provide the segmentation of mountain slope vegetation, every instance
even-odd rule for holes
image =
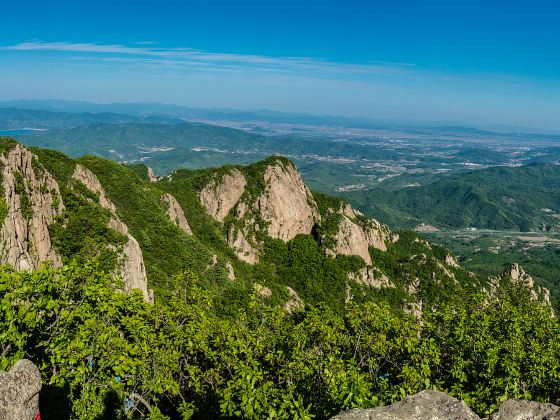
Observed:
[[[428,223],[438,227],[451,228],[460,228],[473,227],[497,230],[518,230],[522,231],[557,230],[560,226],[560,166],[551,164],[532,164],[518,167],[495,167],[447,177],[424,186],[404,188],[397,191],[385,191],[380,189],[347,193],[344,197],[369,214],[393,225],[407,226],[411,227],[421,223]]]
[[[557,402],[560,328],[550,306],[548,293],[516,266],[502,276],[486,280],[460,267],[450,253],[409,231],[396,232],[357,211],[339,198],[309,191],[292,161],[277,155],[247,166],[234,165],[198,170],[178,170],[157,179],[142,165],[127,166],[90,155],[74,159],[53,150],[23,147],[11,138],[0,138],[4,214],[0,276],[0,368],[7,368],[22,356],[32,359],[40,368],[44,384],[41,413],[45,419],[84,418],[326,418],[348,407],[385,404],[423,389],[437,388],[463,398],[480,413],[490,413],[505,395]],[[11,261],[39,261],[35,266],[12,266]]]

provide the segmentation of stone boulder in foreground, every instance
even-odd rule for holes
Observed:
[[[353,409],[339,414],[330,420],[372,420],[376,419],[391,420],[482,420],[465,403],[442,392],[431,390],[426,390],[411,396],[391,405],[369,409]],[[505,402],[490,416],[488,420],[560,420],[560,407],[552,404],[546,404],[529,401],[511,399]]]
[[[481,420],[465,403],[445,394],[441,392],[431,390],[427,390],[408,397],[397,403],[387,406],[379,407],[372,409],[353,409],[335,416],[331,420],[371,420],[375,419],[394,420]]]
[[[33,420],[39,411],[39,393],[41,389],[41,377],[38,368],[29,360],[24,359],[16,362],[9,372],[0,372],[0,419],[5,420]]]

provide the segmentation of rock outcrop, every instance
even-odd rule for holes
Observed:
[[[246,180],[242,173],[237,169],[232,169],[227,173],[221,177],[215,176],[199,193],[199,200],[213,218],[221,222],[223,221],[230,211],[237,203],[245,191],[246,184]]]
[[[515,284],[524,287],[528,289],[532,300],[542,302],[552,310],[552,305],[550,295],[550,290],[543,286],[535,285],[534,280],[519,264],[514,263],[504,270],[503,274],[498,277],[490,277],[489,282],[490,288],[489,292],[491,296],[495,295],[499,287],[505,282],[510,281]]]
[[[227,261],[225,265],[225,266],[227,273],[228,280],[235,280],[236,278],[235,272],[231,262]]]
[[[34,420],[39,411],[39,393],[42,387],[40,373],[37,367],[29,360],[24,359],[16,362],[9,372],[0,372],[0,419],[5,420]]]
[[[109,223],[109,227],[126,236],[127,240],[119,259],[120,273],[125,281],[125,290],[139,289],[147,302],[153,302],[153,292],[147,288],[147,277],[142,252],[137,240],[131,235],[126,224],[121,221],[117,215],[116,208],[114,204],[107,196],[101,184],[95,174],[82,165],[78,164],[75,168],[72,178],[80,182],[89,190],[98,196],[100,205],[111,212],[112,217]]]
[[[368,219],[360,215],[360,218],[348,203],[343,203],[340,209],[336,210],[332,209],[332,214],[335,213],[340,219],[338,223],[337,231],[331,239],[333,244],[327,248],[326,253],[331,256],[342,255],[352,255],[359,256],[365,261],[367,265],[371,265],[372,261],[369,251],[369,246],[383,251],[387,251],[386,241],[394,242],[398,239],[398,235],[390,231],[388,227],[373,219]]]
[[[368,286],[372,288],[378,289],[387,288],[395,288],[395,286],[387,276],[382,272],[378,269],[374,267],[364,267],[356,273],[352,272],[348,274],[349,280],[353,281],[361,285]]]
[[[445,257],[445,263],[450,266],[455,268],[459,268],[460,267],[457,261],[452,255],[448,254]]]
[[[147,170],[147,176],[149,181],[152,182],[157,182],[158,180],[157,176],[154,173],[152,169],[153,168],[148,167]]]
[[[401,401],[391,405],[369,409],[353,409],[339,414],[331,418],[331,420],[371,420],[375,419],[394,420],[482,420],[465,403],[441,392],[430,390],[426,390],[414,395],[407,397]],[[560,420],[560,407],[555,405],[512,399],[504,402],[497,411],[490,415],[489,420]]]
[[[480,417],[475,414],[465,403],[438,391],[428,390],[408,397],[397,403],[387,406],[370,409],[353,409],[333,417],[331,420],[370,420],[374,419],[395,420],[480,420]]]
[[[3,222],[1,232],[1,246],[0,263],[11,265],[19,270],[29,270],[38,268],[43,261],[50,261],[55,267],[62,264],[61,259],[53,247],[48,227],[58,215],[62,214],[64,207],[58,184],[54,179],[39,163],[35,155],[22,146],[18,144],[5,156],[0,156],[0,164],[2,168],[2,182],[7,210],[7,214]]]
[[[305,306],[304,302],[299,296],[295,290],[290,287],[287,287],[287,291],[289,295],[289,298],[284,305],[284,310],[290,314],[297,311],[302,310]]]
[[[370,244],[363,229],[347,217],[344,214],[338,226],[338,230],[334,238],[335,244],[333,249],[327,249],[327,254],[332,256],[341,255],[354,255],[362,257],[366,263],[371,266],[372,262],[369,252],[369,248]]]
[[[238,258],[243,261],[250,264],[256,264],[258,261],[258,252],[251,242],[254,238],[250,239],[248,226],[238,229],[235,228],[234,224],[230,224],[228,231],[227,240],[229,246],[234,249]]]
[[[489,420],[560,420],[560,407],[552,404],[545,404],[532,401],[528,401],[513,399],[505,402],[501,405],[497,411],[490,416]]]
[[[190,236],[192,235],[192,231],[182,208],[176,198],[170,194],[165,193],[161,198],[166,208],[167,216],[168,214],[169,219],[185,233]]]
[[[268,234],[273,238],[289,241],[299,234],[310,234],[314,225],[320,218],[316,204],[310,191],[304,183],[300,175],[293,165],[288,163],[284,164],[279,161],[267,167],[264,173],[265,190],[258,200],[258,208],[260,217],[268,223]]]

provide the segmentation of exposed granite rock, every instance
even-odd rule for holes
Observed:
[[[337,234],[334,236],[335,244],[334,249],[327,249],[327,254],[332,256],[341,255],[356,255],[362,257],[366,263],[366,264],[371,265],[372,261],[369,252],[369,242],[363,229],[351,220],[344,214],[338,226]]]
[[[352,272],[348,274],[349,280],[353,281],[359,284],[371,287],[376,289],[387,288],[395,288],[395,286],[385,274],[378,269],[374,267],[364,267],[356,273]]]
[[[370,409],[355,409],[345,412],[331,418],[331,420],[370,420],[374,419],[393,420],[480,420],[480,417],[470,410],[465,403],[438,391],[428,390],[408,397],[397,403],[387,406]]]
[[[253,287],[254,287],[255,292],[260,296],[262,297],[269,298],[272,296],[272,292],[270,288],[267,287],[257,283],[254,283]]]
[[[304,183],[300,175],[292,164],[284,164],[278,161],[276,164],[268,166],[264,172],[265,190],[258,200],[258,208],[261,218],[268,222],[268,233],[271,237],[287,241],[292,239],[299,234],[310,234],[314,225],[320,218],[316,204],[310,191]]]
[[[33,420],[39,411],[39,393],[42,386],[40,373],[37,367],[29,360],[24,359],[16,362],[9,372],[0,372],[0,419],[5,420]]]
[[[215,177],[199,192],[199,200],[213,218],[221,222],[223,221],[230,211],[237,203],[245,191],[246,184],[246,180],[242,173],[236,169],[232,169],[221,178]]]
[[[226,270],[227,272],[228,280],[235,280],[236,278],[236,276],[232,265],[231,262],[227,261],[225,265]]]
[[[386,241],[396,242],[399,238],[397,234],[392,234],[387,226],[383,225],[374,219],[368,219],[362,226],[362,228],[370,246],[385,252],[387,249],[385,242]]]
[[[167,214],[170,220],[184,232],[188,235],[192,235],[192,231],[189,225],[184,212],[182,208],[177,200],[173,195],[166,193],[161,198],[165,205]]]
[[[368,409],[353,409],[339,414],[331,418],[331,420],[372,420],[376,419],[391,420],[482,420],[465,403],[439,391],[427,390],[405,398],[401,401],[391,405]],[[555,405],[514,399],[510,399],[503,403],[496,412],[490,415],[489,420],[560,420],[560,407]]]
[[[158,180],[157,176],[154,173],[151,167],[148,167],[147,170],[147,176],[149,181],[152,182],[157,182]]]
[[[287,290],[290,297],[289,298],[284,305],[284,310],[291,314],[292,313],[301,310],[305,307],[305,305],[303,301],[299,296],[295,290],[290,287],[287,287]]]
[[[237,256],[240,260],[250,264],[256,264],[258,261],[258,256],[257,251],[251,243],[248,238],[248,230],[247,226],[242,229],[235,229],[235,227],[232,223],[229,227],[227,241],[229,246],[233,248]]]
[[[109,227],[119,232],[127,237],[127,241],[119,258],[119,270],[125,282],[125,290],[139,289],[147,302],[153,302],[153,292],[147,289],[147,277],[142,252],[137,240],[131,235],[126,224],[121,221],[117,215],[116,211],[116,207],[107,196],[101,184],[95,174],[85,167],[78,164],[75,169],[72,178],[80,182],[92,192],[98,195],[100,206],[112,212],[112,217],[109,223]]]
[[[38,268],[43,261],[49,261],[56,267],[62,265],[61,259],[54,249],[48,229],[49,225],[54,222],[55,217],[63,213],[64,207],[58,184],[54,179],[38,162],[36,156],[18,143],[6,156],[0,156],[0,163],[2,167],[2,179],[7,209],[7,215],[3,223],[1,231],[1,248],[0,263],[12,265],[18,270],[29,270]]]
[[[445,257],[445,263],[452,267],[457,268],[459,268],[459,265],[455,258],[452,255],[448,254]]]
[[[334,237],[334,246],[330,249],[325,250],[329,256],[344,255],[354,255],[362,257],[368,266],[372,264],[369,252],[370,246],[383,251],[387,250],[385,241],[397,242],[399,236],[391,232],[388,227],[373,219],[367,219],[363,217],[358,217],[355,210],[347,203],[343,203],[340,209],[334,210],[340,215],[341,219],[338,225],[338,230]]]
[[[211,267],[215,267],[217,265],[218,259],[217,255],[215,254],[213,254],[211,258],[210,268]]]
[[[489,419],[492,420],[560,420],[560,407],[552,404],[546,404],[530,401],[512,399],[505,402],[499,407],[498,411],[492,414]]]
[[[511,281],[515,284],[528,288],[532,300],[536,301],[540,301],[550,308],[551,312],[553,313],[552,305],[550,297],[550,290],[543,286],[535,285],[534,280],[519,264],[514,263],[504,270],[503,274],[498,277],[489,277],[489,284],[490,288],[489,293],[492,297],[495,295],[498,289],[503,282]]]
[[[351,205],[347,203],[343,203],[342,208],[342,214],[347,217],[351,219],[355,219],[357,216],[356,212],[354,210]]]

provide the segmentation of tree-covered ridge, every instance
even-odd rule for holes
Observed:
[[[496,167],[473,171],[465,174],[449,176],[435,182],[416,187],[403,188],[397,191],[385,191],[381,189],[348,193],[344,196],[369,214],[392,225],[408,226],[412,227],[422,222],[441,227],[457,228],[474,227],[498,230],[508,229],[524,231],[547,230],[558,230],[560,226],[560,166],[552,164],[533,164],[519,167]]]
[[[259,261],[251,265],[242,261],[228,244],[226,224],[237,218],[233,206],[222,222],[211,216],[200,200],[201,190],[236,170],[248,183],[240,198],[253,206],[268,188],[263,174],[275,164],[281,175],[295,170],[291,161],[276,156],[249,166],[232,166],[197,171],[179,170],[153,183],[142,166],[129,167],[89,155],[75,160],[53,150],[33,149],[38,170],[49,172],[58,183],[65,210],[47,228],[64,265],[56,270],[47,264],[34,272],[19,272],[0,266],[0,369],[9,367],[17,358],[28,357],[41,367],[45,389],[41,399],[44,418],[130,418],[144,415],[150,418],[326,418],[346,408],[389,403],[426,388],[441,389],[463,399],[480,413],[489,413],[505,397],[521,397],[556,402],[554,390],[558,383],[558,325],[547,306],[531,299],[531,290],[513,281],[493,282],[491,294],[485,281],[459,267],[444,248],[434,246],[412,232],[402,231],[380,249],[368,247],[369,267],[362,256],[327,253],[326,238],[336,233],[340,215],[361,225],[369,222],[339,199],[319,194],[306,196],[319,214],[309,234],[299,234],[288,240],[276,239],[259,230]],[[113,227],[115,219],[124,223],[141,248],[150,287],[155,290],[155,303],[147,303],[139,292],[123,293],[123,281],[115,270],[127,236]],[[175,196],[188,221],[193,235],[180,229],[168,215],[164,194]],[[102,193],[76,178],[77,167],[91,171],[103,189]],[[364,272],[384,280],[377,285],[359,279]],[[7,154],[16,143],[2,142]]]
[[[397,242],[386,241],[387,251],[380,251],[370,247],[369,252],[376,275],[383,276],[392,287],[372,287],[349,278],[349,273],[356,273],[366,268],[363,259],[352,255],[327,255],[329,237],[336,231],[339,213],[345,204],[339,199],[321,194],[310,196],[322,219],[309,235],[299,235],[287,242],[269,237],[262,228],[258,233],[260,258],[257,264],[247,264],[239,260],[227,241],[228,223],[244,224],[244,220],[236,219],[233,208],[222,224],[212,218],[201,204],[198,193],[213,180],[217,180],[235,169],[245,177],[247,185],[240,200],[253,205],[266,187],[262,174],[272,165],[278,165],[286,170],[295,166],[283,157],[273,157],[248,166],[232,166],[194,171],[178,170],[156,182],[149,182],[147,168],[138,165],[129,167],[93,156],[71,159],[59,152],[33,148],[39,162],[59,183],[65,211],[49,228],[53,243],[65,263],[75,260],[83,263],[96,257],[105,271],[114,270],[126,238],[110,227],[111,213],[99,204],[99,197],[72,176],[78,164],[90,170],[99,180],[107,196],[116,207],[116,215],[126,226],[141,248],[148,278],[149,287],[155,290],[156,300],[166,301],[173,292],[173,277],[185,270],[192,270],[199,276],[201,288],[221,291],[214,295],[216,309],[224,314],[234,315],[238,309],[247,307],[250,295],[255,287],[264,287],[269,304],[283,306],[290,298],[290,289],[306,304],[315,305],[323,303],[340,314],[349,298],[358,301],[374,300],[391,302],[395,307],[404,307],[413,302],[428,305],[441,299],[450,299],[462,288],[481,288],[481,281],[460,268],[449,266],[445,260],[446,252],[440,251],[411,233],[403,233]],[[192,230],[192,236],[179,229],[166,213],[168,205],[161,200],[164,194],[172,194],[181,206]],[[267,223],[254,212],[252,223],[265,227]],[[356,223],[365,223],[363,216],[354,214]],[[236,278],[233,282],[228,275],[228,263]]]
[[[43,419],[88,418],[250,418],[327,418],[345,409],[390,403],[424,389],[439,389],[466,401],[478,414],[487,415],[508,397],[558,403],[560,324],[542,304],[531,301],[528,290],[511,285],[500,289],[495,298],[463,291],[454,302],[440,302],[418,320],[381,302],[349,303],[339,315],[323,305],[311,306],[294,316],[277,307],[268,305],[265,298],[257,293],[250,294],[247,308],[239,309],[231,319],[217,316],[210,291],[201,288],[197,275],[187,270],[174,278],[174,291],[164,303],[147,304],[139,293],[126,294],[116,290],[115,279],[94,261],[83,264],[71,263],[58,270],[44,268],[35,272],[16,272],[6,267],[0,268],[0,369],[9,368],[18,358],[30,357],[40,368],[45,385],[41,397],[41,412]]]

